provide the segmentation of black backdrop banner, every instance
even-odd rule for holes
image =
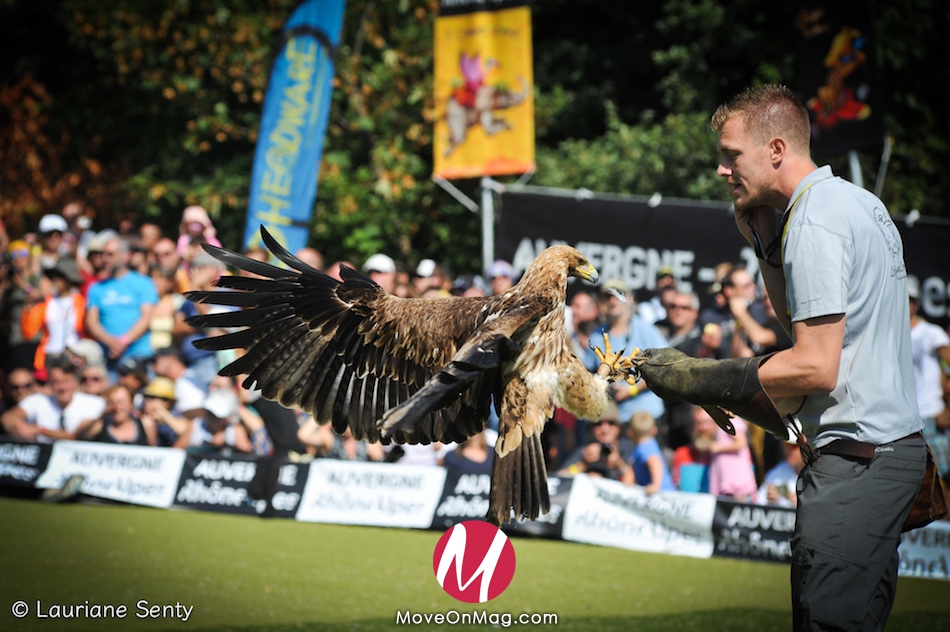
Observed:
[[[497,257],[512,262],[518,274],[546,247],[559,243],[571,244],[578,248],[599,271],[601,281],[617,278],[626,282],[640,299],[654,289],[657,269],[669,266],[682,286],[696,291],[704,305],[710,304],[711,298],[707,291],[713,279],[714,267],[721,262],[742,263],[754,274],[758,271],[758,262],[752,250],[738,233],[730,204],[643,196],[595,195],[585,191],[524,187],[520,192],[500,194],[500,218],[496,239]],[[919,279],[922,290],[921,315],[945,328],[950,324],[950,290],[950,259],[947,255],[950,238],[950,221],[936,218],[921,218],[909,227],[901,215],[894,219],[903,238],[908,273]]]

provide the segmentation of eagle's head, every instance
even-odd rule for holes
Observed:
[[[599,276],[597,271],[577,249],[567,245],[554,245],[542,251],[528,267],[522,280],[538,275],[542,276],[550,281],[557,279],[562,284],[566,284],[567,277],[578,277],[596,285]]]

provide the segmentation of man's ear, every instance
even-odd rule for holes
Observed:
[[[788,153],[788,146],[785,140],[780,137],[776,137],[771,140],[769,144],[769,154],[772,164],[776,166],[780,164]]]

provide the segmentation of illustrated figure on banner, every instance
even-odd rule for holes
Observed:
[[[817,96],[808,100],[807,107],[814,113],[813,133],[817,133],[820,129],[832,129],[842,122],[866,119],[871,113],[871,107],[865,101],[867,97],[867,87],[864,83],[855,88],[844,85],[846,78],[866,62],[867,56],[862,49],[867,45],[869,38],[857,29],[844,27],[833,40],[824,62],[828,70],[826,83],[818,88]]]
[[[480,52],[473,55],[462,53],[460,57],[460,67],[463,79],[453,81],[454,89],[448,100],[446,110],[446,120],[449,131],[449,143],[444,155],[448,157],[467,137],[468,129],[476,125],[481,125],[486,135],[490,136],[513,128],[506,119],[497,115],[496,111],[516,106],[525,101],[530,91],[527,79],[519,77],[521,89],[514,93],[508,86],[500,82],[493,85],[486,81],[488,74],[499,66],[499,61],[489,58],[482,62]]]

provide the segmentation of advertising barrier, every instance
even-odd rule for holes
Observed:
[[[487,512],[490,488],[489,475],[449,472],[445,468],[317,459],[309,463],[279,462],[276,489],[269,502],[253,495],[262,461],[250,456],[186,452],[182,450],[69,441],[38,445],[0,436],[0,487],[57,488],[76,473],[86,477],[80,491],[91,496],[138,505],[179,508],[247,515],[269,515],[305,521],[385,527],[445,530],[463,521],[483,518]],[[504,528],[509,535],[530,535],[632,550],[703,558],[724,557],[782,563],[790,562],[789,540],[795,522],[794,510],[734,502],[700,493],[664,492],[648,495],[639,487],[581,474],[573,478],[553,476],[548,479],[552,510],[534,522],[516,521]],[[950,581],[950,522],[940,522],[904,534],[900,548],[900,575]]]

